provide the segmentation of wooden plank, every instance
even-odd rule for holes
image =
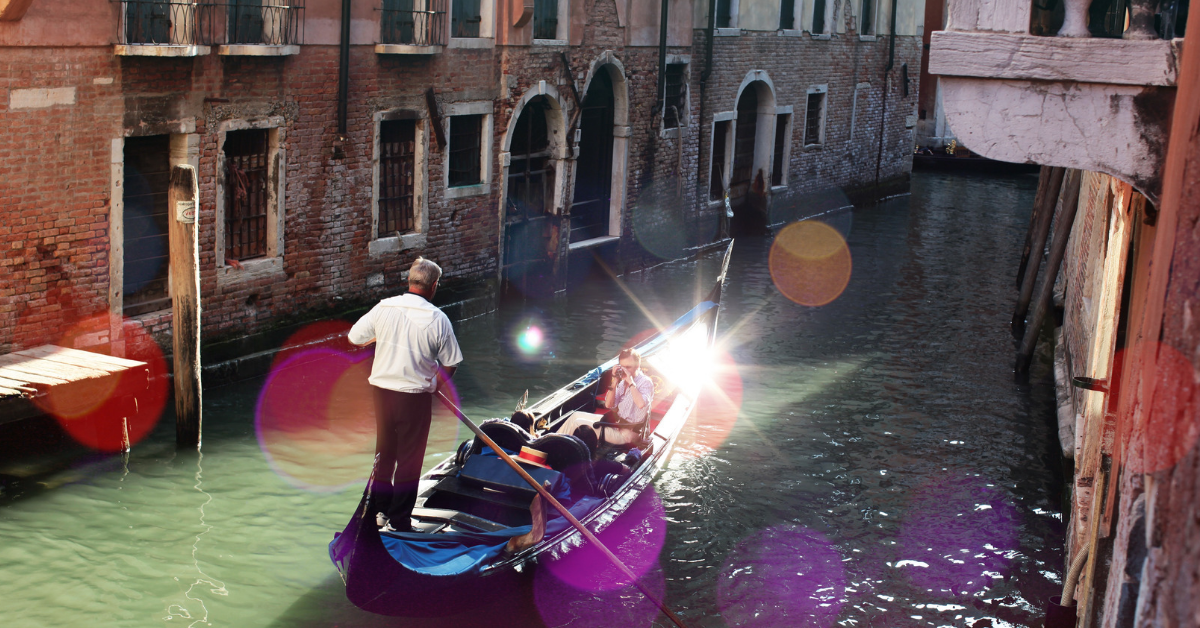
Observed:
[[[974,32],[936,31],[931,36],[929,70],[931,74],[945,76],[1130,85],[1175,86],[1179,67],[1171,41],[1161,40],[1147,41],[1099,38],[1040,37],[1027,35]]]
[[[30,384],[45,386],[51,386],[65,384],[69,381],[61,378],[47,375],[27,373],[14,370],[8,367],[0,367],[0,376],[9,379],[26,382]]]
[[[23,391],[0,386],[0,397],[20,397],[24,396]]]
[[[4,366],[6,370],[17,371],[32,375],[42,375],[57,378],[68,382],[107,377],[112,375],[105,371],[47,361],[26,358],[10,354],[6,356],[0,356],[4,358],[17,358]]]
[[[126,368],[146,367],[146,362],[111,356],[104,354],[65,347],[50,345],[41,346],[16,353],[38,355],[44,357],[52,355],[87,360],[94,363]]]
[[[84,368],[101,371],[111,374],[119,374],[130,369],[107,364],[99,363],[84,359],[75,358],[61,354],[53,353],[46,355],[37,355],[27,351],[18,351],[13,353],[16,355],[29,358],[36,363],[39,362],[47,362],[59,365]]]
[[[0,387],[18,390],[32,394],[35,394],[39,391],[29,383],[22,380],[12,379],[5,377],[0,377]]]

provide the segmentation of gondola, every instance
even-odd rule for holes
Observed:
[[[537,493],[476,438],[462,442],[456,453],[422,476],[412,518],[413,532],[381,532],[376,523],[369,481],[351,521],[329,544],[330,557],[345,582],[348,600],[360,608],[380,615],[427,616],[453,612],[466,600],[478,603],[489,597],[512,595],[541,563],[558,560],[587,543],[582,534],[551,509],[542,540],[514,551],[507,541],[531,531],[531,506]],[[489,419],[478,428],[514,457],[525,447],[547,454],[543,465],[526,468],[591,532],[600,533],[632,504],[663,468],[680,431],[693,412],[705,377],[700,372],[714,345],[723,284],[733,244],[725,252],[718,278],[709,295],[674,323],[636,345],[643,355],[643,369],[655,383],[655,400],[638,442],[622,446],[600,446],[596,452],[576,436],[555,433],[575,412],[594,412],[611,382],[610,370],[617,362],[616,356],[526,408],[537,419],[533,435],[506,419]]]

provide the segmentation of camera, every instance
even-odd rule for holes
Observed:
[[[626,377],[626,372],[624,368],[618,365],[614,371],[614,376],[619,380],[624,380]]]

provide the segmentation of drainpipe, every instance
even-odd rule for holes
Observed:
[[[698,143],[703,141],[703,125],[707,83],[711,75],[711,70],[713,55],[713,42],[715,30],[715,16],[716,0],[709,0],[707,34],[704,69],[700,76],[700,96],[698,122],[698,131],[700,135]],[[703,159],[697,158],[697,199],[701,207],[708,203],[708,191],[703,182],[707,180],[703,175]]]
[[[887,100],[889,88],[888,79],[894,66],[897,6],[900,0],[892,0],[890,10],[890,23],[888,60],[883,72],[883,93],[877,157],[877,164],[875,178],[876,193],[878,193],[885,128],[886,128]]]
[[[339,143],[345,142],[347,133],[349,64],[350,42],[351,0],[342,0],[341,7],[341,30],[339,60],[338,100],[337,105],[338,139]]]
[[[654,107],[654,112],[663,109],[665,102],[665,76],[666,56],[668,28],[668,16],[669,0],[661,0],[660,27],[660,36],[659,47],[657,101]]]

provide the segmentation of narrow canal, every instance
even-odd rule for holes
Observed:
[[[916,175],[911,195],[821,218],[848,242],[852,273],[840,297],[819,308],[786,299],[769,269],[771,239],[743,239],[735,247],[721,323],[725,337],[719,375],[729,399],[712,396],[686,429],[667,470],[622,526],[634,531],[624,550],[651,556],[645,578],[691,626],[1040,626],[1040,608],[1059,585],[1062,529],[1051,382],[1040,364],[1030,385],[1013,384],[1011,339],[1006,330],[1014,298],[1013,275],[1037,179]],[[331,351],[283,361],[271,377],[206,391],[203,455],[174,453],[171,414],[123,460],[79,456],[51,473],[40,459],[0,460],[0,626],[417,626],[476,625],[631,626],[665,625],[632,589],[591,591],[539,580],[531,602],[518,609],[475,609],[467,599],[451,618],[399,620],[368,615],[349,605],[324,548],[358,503],[374,427],[361,419],[364,356]],[[622,283],[590,279],[561,299],[538,306],[514,307],[458,325],[466,360],[456,383],[465,409],[473,417],[507,416],[525,388],[537,399],[616,351],[630,338],[688,309],[718,263],[712,256],[631,274]],[[443,459],[465,436],[448,414],[437,417],[426,465]]]

